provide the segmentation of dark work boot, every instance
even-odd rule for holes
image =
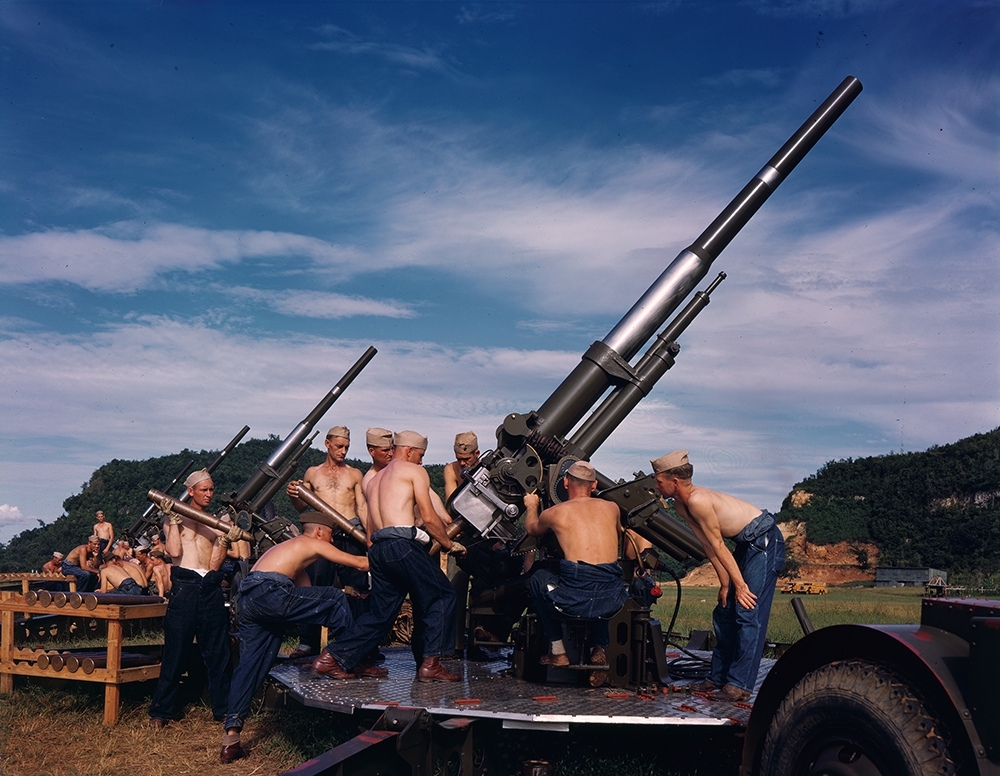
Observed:
[[[423,659],[417,672],[417,681],[424,682],[443,681],[450,682],[459,681],[461,676],[447,670],[440,662],[439,657],[428,657]]]

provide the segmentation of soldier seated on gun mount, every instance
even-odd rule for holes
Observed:
[[[103,566],[100,573],[100,585],[99,592],[136,596],[147,595],[148,580],[140,567],[136,564],[113,556]]]
[[[100,546],[99,536],[93,535],[88,538],[87,544],[80,545],[75,548],[64,558],[62,566],[63,573],[75,577],[78,592],[92,592],[96,589],[98,582]]]
[[[558,573],[545,569],[536,569],[532,576],[530,588],[542,629],[551,644],[550,652],[541,658],[541,664],[559,667],[570,665],[562,637],[561,619],[566,616],[595,619],[592,632],[594,644],[590,657],[591,664],[605,665],[609,637],[607,619],[615,615],[629,597],[619,564],[620,510],[614,503],[590,497],[597,485],[595,468],[587,462],[578,461],[569,466],[563,482],[570,499],[538,513],[540,499],[536,493],[525,494],[525,530],[530,536],[539,537],[552,530],[565,557],[558,562]],[[608,679],[606,671],[592,670],[589,677],[590,686],[599,687]]]
[[[299,490],[310,490],[323,501],[358,527],[364,529],[367,522],[367,506],[362,486],[362,471],[345,463],[350,444],[350,430],[345,426],[336,426],[329,429],[325,439],[327,457],[323,463],[306,470],[303,480],[290,480],[285,491],[298,511],[308,510],[308,505],[299,498]],[[308,569],[309,579],[314,586],[339,586],[348,594],[353,616],[357,618],[367,610],[367,596],[369,592],[368,573],[359,572],[355,567],[332,562],[321,556]],[[320,648],[320,626],[310,624],[302,624],[299,635],[300,643],[290,654],[290,658],[295,659],[317,654]],[[334,530],[334,545],[345,554],[362,556],[366,551],[341,531]]]
[[[313,663],[314,671],[336,679],[355,678],[354,670],[365,656],[382,641],[392,627],[403,600],[409,594],[414,609],[415,627],[411,644],[418,667],[416,679],[421,682],[457,681],[462,677],[447,670],[440,662],[441,656],[452,654],[455,597],[447,578],[428,553],[430,539],[436,539],[446,551],[464,552],[464,548],[449,538],[432,502],[429,477],[422,464],[428,440],[414,431],[402,431],[394,436],[395,451],[391,462],[367,482],[366,493],[369,503],[369,533],[371,544],[368,555],[373,582],[369,611],[358,620],[351,632],[334,644],[329,645]],[[423,529],[417,529],[417,512],[423,519]]]
[[[238,614],[239,661],[234,672],[231,684],[220,759],[224,765],[247,755],[240,742],[240,732],[249,713],[254,694],[263,683],[279,651],[286,625],[294,623],[328,627],[334,638],[352,626],[353,620],[345,594],[335,587],[313,587],[305,570],[320,558],[364,572],[368,569],[368,558],[346,554],[331,545],[334,521],[321,513],[307,512],[300,516],[304,534],[272,546],[263,554],[240,584]],[[354,670],[365,676],[384,676],[388,672],[371,664],[361,664]]]
[[[693,468],[688,459],[688,451],[678,449],[651,462],[655,475],[655,487],[662,497],[671,499],[678,514],[687,521],[702,545],[720,581],[718,603],[713,613],[713,624],[717,640],[707,681],[692,685],[693,690],[710,691],[712,699],[737,702],[747,700],[754,689],[765,643],[770,609],[777,580],[785,559],[784,541],[772,514],[734,496],[692,485]],[[736,545],[735,554],[725,545],[724,538],[732,539]]]

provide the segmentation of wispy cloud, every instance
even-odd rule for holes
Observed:
[[[71,231],[56,229],[16,236],[0,236],[0,284],[21,284],[48,281],[71,283],[90,290],[126,293],[147,287],[156,277],[172,271],[199,272],[249,258],[302,256],[327,266],[352,263],[359,257],[357,251],[301,235],[275,232],[209,230],[172,224],[147,225],[136,222],[121,222],[103,228]]]
[[[269,291],[246,287],[219,287],[220,292],[261,304],[285,315],[323,319],[336,319],[350,317],[384,317],[402,319],[415,318],[418,314],[413,304],[392,300],[379,300],[361,296],[351,296],[329,292],[291,290],[287,291]]]

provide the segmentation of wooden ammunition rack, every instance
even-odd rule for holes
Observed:
[[[33,582],[51,582],[68,583],[70,592],[76,592],[76,577],[69,575],[32,572],[9,572],[0,574],[0,587],[16,584],[20,584],[22,594],[27,593]]]
[[[122,623],[127,620],[162,617],[166,614],[167,602],[155,597],[150,604],[121,604],[101,603],[94,608],[77,610],[73,613],[107,621],[107,667],[94,669],[92,673],[57,671],[51,667],[43,669],[38,664],[38,650],[14,648],[15,613],[19,612],[31,615],[51,614],[55,612],[69,614],[67,610],[58,610],[37,603],[27,604],[23,595],[7,591],[0,591],[0,693],[13,693],[13,679],[15,675],[55,678],[103,683],[105,687],[104,715],[103,722],[105,726],[114,726],[118,721],[120,706],[120,685],[129,682],[142,681],[158,678],[161,664],[145,665],[122,668]]]

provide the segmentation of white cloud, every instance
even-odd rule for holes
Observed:
[[[0,543],[5,543],[18,534],[27,529],[38,527],[40,521],[35,517],[24,515],[19,507],[4,503],[0,507]]]
[[[156,277],[171,271],[198,272],[249,258],[302,256],[327,265],[349,265],[358,260],[357,251],[303,235],[265,231],[220,231],[169,224],[144,225],[138,222],[121,222],[106,227],[73,231],[56,229],[17,236],[0,236],[0,277],[5,284],[24,284],[46,281],[63,281],[91,290],[129,293],[150,285]]]

